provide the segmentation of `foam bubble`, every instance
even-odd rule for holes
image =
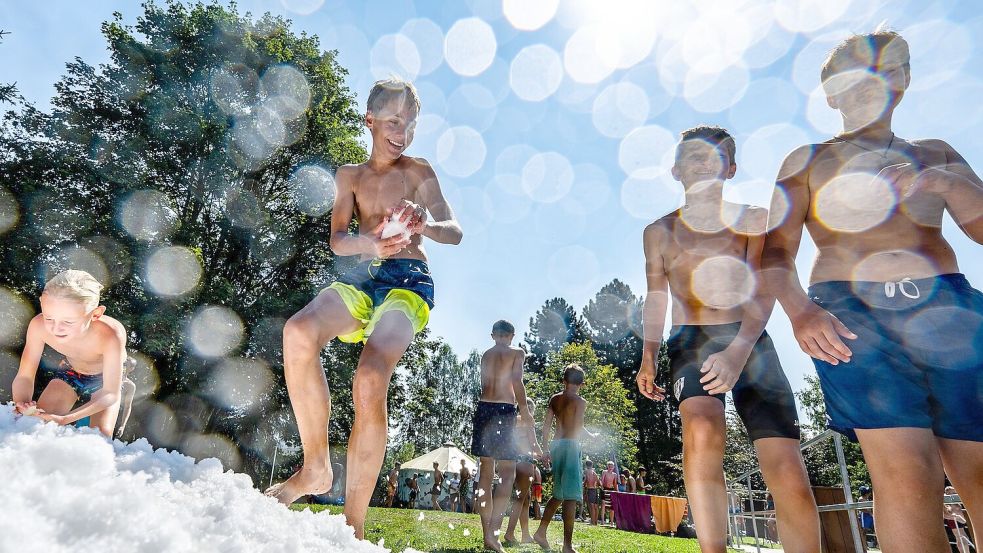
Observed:
[[[448,129],[441,134],[437,142],[437,161],[446,173],[456,177],[467,177],[478,171],[484,163],[487,151],[483,138],[477,131],[470,127],[464,126],[456,126]]]
[[[512,89],[519,98],[528,101],[541,101],[552,95],[560,86],[563,76],[563,66],[562,61],[558,53],[548,46],[541,44],[535,44],[524,48],[515,56],[510,66],[510,75],[509,82]]]
[[[638,126],[642,125],[649,115],[649,101],[648,96],[642,88],[630,82],[623,81],[608,86],[595,98],[592,113],[592,121],[596,129],[603,135],[614,138],[622,138]]]
[[[318,165],[308,164],[297,168],[290,177],[288,182],[291,192],[291,198],[299,210],[309,215],[319,217],[332,209],[335,198],[335,180],[328,170]]]
[[[288,121],[299,117],[305,113],[309,106],[311,98],[311,91],[310,86],[304,74],[294,66],[285,64],[271,66],[265,71],[260,80],[261,87],[267,98],[268,109],[275,112],[279,119]]]
[[[227,355],[239,346],[244,336],[244,326],[236,312],[226,307],[218,306],[203,306],[197,310],[188,324],[187,333],[188,343],[198,355],[206,357],[218,357]]]
[[[634,129],[620,142],[618,158],[619,164],[624,172],[630,176],[640,178],[654,178],[668,173],[673,164],[676,139],[669,131],[659,125],[649,125]]]
[[[86,271],[102,284],[106,286],[111,283],[110,276],[104,261],[100,255],[86,248],[76,245],[69,245],[54,252],[54,261],[48,266],[49,272],[48,278],[53,277],[55,273],[68,269],[74,269]]]
[[[225,359],[215,367],[209,377],[208,382],[205,386],[205,393],[216,403],[226,408],[236,411],[252,412],[260,409],[270,392],[275,381],[273,376],[266,364],[259,360],[242,358]]]
[[[707,74],[702,69],[689,71],[684,82],[683,94],[687,102],[697,111],[707,113],[714,113],[723,111],[734,105],[745,95],[750,79],[749,73],[746,67],[733,65]]]
[[[398,33],[410,39],[414,44],[420,61],[418,71],[418,75],[426,75],[431,73],[439,67],[444,61],[443,49],[444,37],[443,31],[439,25],[429,18],[416,18],[405,21]],[[432,100],[427,96],[428,110],[432,111]]]
[[[325,0],[280,0],[282,6],[289,11],[301,15],[310,15],[319,10],[324,4]]]
[[[17,347],[23,343],[27,327],[31,320],[35,315],[33,307],[22,297],[18,293],[0,285],[0,347],[11,348]]]
[[[19,205],[15,197],[4,186],[0,185],[0,236],[17,226],[20,216],[20,210]]]
[[[529,197],[535,201],[543,203],[552,203],[558,201],[568,194],[573,184],[574,176],[573,168],[565,156],[556,152],[535,153],[522,168],[521,176],[522,188]]]
[[[738,149],[738,165],[740,173],[746,178],[769,181],[773,181],[787,153],[804,144],[809,143],[809,138],[804,131],[797,126],[783,123],[783,124],[768,125],[757,129],[745,140],[743,145]]]
[[[255,71],[244,64],[227,64],[212,71],[209,80],[209,89],[212,100],[225,113],[229,115],[238,116],[247,114],[256,100],[256,95],[259,83],[259,78]]]
[[[227,470],[237,470],[241,468],[241,457],[235,445],[229,438],[217,433],[209,434],[193,434],[185,438],[182,442],[180,448],[187,455],[200,459],[216,459],[221,462],[221,467]]]
[[[560,0],[502,0],[502,11],[509,22],[514,28],[524,31],[532,31],[540,28],[547,24],[555,16]]]
[[[608,35],[599,26],[589,25],[577,29],[566,43],[564,50],[564,66],[567,73],[573,80],[582,83],[597,83],[608,77],[616,68],[621,55],[620,45]]]
[[[497,42],[492,27],[480,19],[472,17],[457,20],[447,32],[444,42],[444,55],[448,64],[453,71],[463,76],[476,76],[485,71],[492,63],[495,57],[497,49]]]
[[[707,306],[719,309],[729,309],[734,308],[748,301],[754,293],[756,284],[754,274],[744,261],[728,256],[715,256],[702,261],[693,271],[691,283],[691,292]]]
[[[379,79],[388,78],[393,73],[411,81],[416,79],[420,73],[422,65],[421,56],[414,41],[401,33],[382,35],[373,46],[370,52],[370,60],[371,72],[374,78]]]
[[[177,228],[178,216],[168,195],[155,190],[137,190],[128,195],[121,204],[118,215],[119,222],[127,233],[135,239],[148,242],[164,240]]]
[[[629,177],[622,184],[620,193],[622,206],[632,217],[651,222],[677,209],[682,205],[684,194],[682,185],[672,179],[670,175],[659,175],[654,178]]]
[[[163,296],[179,296],[189,293],[198,286],[202,273],[202,268],[197,257],[190,249],[179,246],[169,246],[156,249],[147,260],[145,274],[147,284],[153,293]]]
[[[851,0],[777,0],[774,6],[774,10],[776,21],[790,31],[802,33],[812,33],[832,23],[849,10],[852,3]]]
[[[611,187],[607,173],[599,166],[587,163],[574,165],[574,181],[569,194],[561,200],[561,205],[566,212],[586,215],[597,211],[605,207],[611,194]]]
[[[814,205],[815,217],[829,229],[840,232],[859,232],[870,229],[884,221],[893,212],[897,199],[891,183],[878,176],[863,172],[841,174],[833,178],[817,192]]]

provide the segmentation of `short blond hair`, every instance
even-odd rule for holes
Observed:
[[[887,29],[878,29],[872,32],[861,34],[855,34],[843,40],[832,49],[822,65],[821,70],[821,82],[828,95],[836,92],[836,86],[831,86],[830,81],[841,72],[853,69],[873,67],[877,65],[889,54],[897,58],[906,70],[910,70],[910,55],[908,43],[900,34],[895,31]]]
[[[394,76],[387,79],[376,81],[370,91],[367,101],[367,111],[376,113],[392,100],[396,98],[403,98],[409,101],[415,108],[418,114],[420,110],[421,102],[415,86],[409,81]]]
[[[57,298],[79,301],[83,304],[86,311],[90,311],[98,306],[100,301],[100,294],[103,287],[92,275],[85,271],[77,270],[66,270],[57,274],[46,283],[43,292]]]

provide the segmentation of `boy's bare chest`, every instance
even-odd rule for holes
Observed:
[[[403,199],[418,203],[419,179],[409,171],[399,170],[382,174],[366,172],[361,175],[355,186],[355,198],[359,213],[365,216],[378,215],[395,206]]]
[[[722,257],[739,259],[743,261],[746,257],[747,247],[747,237],[727,229],[714,232],[696,232],[690,229],[677,228],[672,233],[672,240],[667,249],[667,269],[671,275],[676,274],[691,275],[695,270],[709,260]]]
[[[101,372],[103,358],[103,354],[99,352],[97,346],[83,342],[75,344],[66,344],[54,342],[54,340],[50,340],[45,343],[59,354],[67,359],[74,369],[84,373],[96,373]]]

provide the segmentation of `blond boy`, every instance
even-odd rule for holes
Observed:
[[[61,425],[71,424],[86,417],[90,417],[90,426],[97,428],[108,437],[112,436],[119,410],[127,331],[119,321],[104,315],[106,308],[99,304],[102,285],[87,272],[67,269],[48,281],[40,298],[41,313],[33,318],[29,324],[19,369],[12,386],[15,409],[22,414],[34,415]],[[36,402],[33,398],[35,378],[43,350],[46,345],[65,357]],[[72,409],[81,399],[82,405]]]
[[[427,324],[434,301],[434,289],[423,244],[424,236],[438,243],[458,244],[463,233],[442,193],[436,175],[426,160],[403,155],[413,139],[420,102],[414,86],[406,81],[392,79],[376,82],[369,94],[365,123],[373,138],[369,159],[364,163],[339,167],[335,176],[336,194],[331,219],[330,248],[338,256],[359,256],[361,263],[317,295],[309,304],[288,320],[284,328],[284,373],[304,452],[302,468],[287,480],[266,491],[287,505],[305,494],[320,494],[330,489],[333,477],[328,455],[329,389],[319,358],[320,350],[335,337],[347,342],[365,342],[353,382],[354,423],[349,441],[345,515],[358,538],[363,538],[367,508],[382,465],[387,437],[387,391],[393,370],[414,337]],[[358,219],[358,234],[348,232],[353,219]]]
[[[800,348],[814,358],[831,427],[860,442],[875,491],[875,516],[878,538],[885,551],[947,551],[939,497],[943,490],[943,466],[964,500],[973,523],[983,524],[983,331],[983,297],[960,272],[954,252],[941,233],[943,213],[947,211],[963,232],[976,242],[983,242],[983,183],[953,147],[939,139],[907,140],[893,134],[892,117],[911,80],[908,43],[895,32],[880,31],[848,38],[834,49],[820,70],[828,104],[842,116],[843,132],[824,142],[802,146],[788,155],[778,175],[769,231],[762,258],[766,279],[789,317]],[[805,227],[819,250],[812,269],[808,294],[801,287],[794,260]]]

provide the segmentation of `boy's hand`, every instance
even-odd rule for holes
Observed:
[[[636,382],[640,393],[644,396],[650,399],[660,401],[665,399],[665,389],[655,384],[657,374],[655,361],[645,361],[644,358],[636,376]]]
[[[700,369],[704,376],[700,379],[700,383],[704,384],[703,389],[712,395],[725,393],[733,388],[740,376],[749,356],[750,352],[736,351],[729,347],[724,350],[713,354],[708,357]]]
[[[857,335],[852,332],[837,318],[829,312],[814,304],[809,302],[806,308],[791,320],[795,337],[802,350],[813,358],[835,365],[840,362],[849,363],[852,352],[840,338],[856,339]]]
[[[54,422],[59,425],[63,425],[66,424],[66,417],[63,415],[59,415],[51,413],[47,413],[39,410],[36,415],[43,420],[48,421]]]
[[[35,401],[30,401],[28,402],[15,402],[15,412],[22,415],[33,415],[37,410]]]
[[[384,259],[392,256],[398,253],[410,243],[409,237],[403,234],[398,234],[394,236],[383,239],[381,235],[383,228],[388,220],[388,216],[380,223],[369,237],[372,241],[373,248],[372,253],[376,258]]]
[[[405,225],[411,234],[421,234],[426,227],[427,217],[426,209],[421,206],[404,199],[398,205],[393,207],[389,212],[389,218],[399,212],[399,221]]]

